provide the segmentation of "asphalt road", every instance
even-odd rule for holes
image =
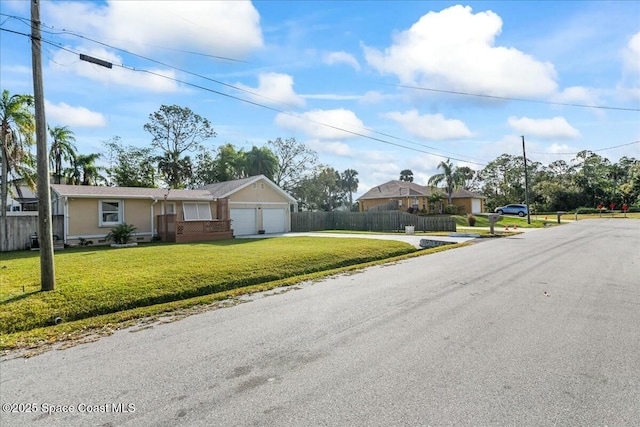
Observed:
[[[407,425],[640,426],[640,221],[617,219],[587,220],[507,238],[486,240],[474,245],[307,284],[293,290],[136,332],[123,331],[95,342],[26,359],[4,359],[0,364],[0,399],[3,405],[1,426],[144,426],[209,425],[232,426],[386,426]],[[46,414],[42,410],[63,410],[61,405],[73,412]],[[20,414],[4,411],[15,408],[32,412]]]

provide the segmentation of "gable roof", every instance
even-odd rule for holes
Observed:
[[[357,199],[357,200],[401,197],[416,196],[428,196],[433,193],[429,188],[412,182],[408,182],[397,180],[393,180],[386,183],[376,186],[372,188]]]
[[[163,200],[166,195],[166,200],[173,201],[210,201],[229,197],[232,194],[258,181],[262,180],[283,196],[291,203],[296,203],[295,199],[262,174],[252,177],[229,181],[210,184],[195,190],[181,189],[130,187],[84,186],[77,185],[51,184],[51,188],[59,197],[94,198],[148,199]]]
[[[445,190],[438,188],[432,188],[414,183],[397,180],[393,180],[372,188],[356,200],[409,197],[427,197],[435,193],[446,194]],[[485,199],[486,197],[467,190],[462,189],[452,193],[452,198],[478,198]]]
[[[229,181],[209,184],[202,187],[198,190],[206,190],[216,198],[224,198],[228,197],[234,193],[259,181],[264,181],[276,191],[286,198],[292,203],[297,203],[296,199],[283,190],[264,175],[257,175],[255,176]]]
[[[179,200],[192,200],[209,201],[214,199],[210,192],[201,190],[168,189],[164,188],[123,187],[89,186],[73,185],[55,184],[51,184],[51,189],[60,196],[64,197],[87,198],[146,198],[158,200],[163,200],[166,194],[168,200],[176,201]]]

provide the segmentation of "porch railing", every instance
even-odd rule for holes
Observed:
[[[162,241],[179,243],[225,239],[229,239],[233,237],[230,220],[207,220],[185,221],[177,221],[175,214],[157,215],[157,231]]]

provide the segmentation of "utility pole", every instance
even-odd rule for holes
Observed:
[[[41,291],[55,290],[54,252],[53,245],[51,215],[51,204],[48,161],[47,138],[41,56],[40,0],[31,0],[31,30],[32,52],[32,65],[34,94],[37,152],[37,183],[38,205],[38,235],[40,250],[41,284]]]
[[[527,224],[531,224],[530,212],[529,203],[528,178],[527,161],[525,149],[525,138],[523,135],[522,138],[523,155],[524,163],[525,186],[525,203],[527,207]]]

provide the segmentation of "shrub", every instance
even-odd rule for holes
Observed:
[[[461,208],[455,205],[446,205],[448,206],[444,207],[443,213],[453,215],[459,214],[458,213]]]
[[[472,214],[467,214],[466,219],[468,225],[472,227],[474,227],[476,223],[476,217]]]
[[[126,244],[130,242],[132,236],[135,232],[137,230],[135,226],[129,224],[123,223],[125,224],[120,224],[112,229],[110,233],[106,237],[107,240],[113,240],[117,244]]]

